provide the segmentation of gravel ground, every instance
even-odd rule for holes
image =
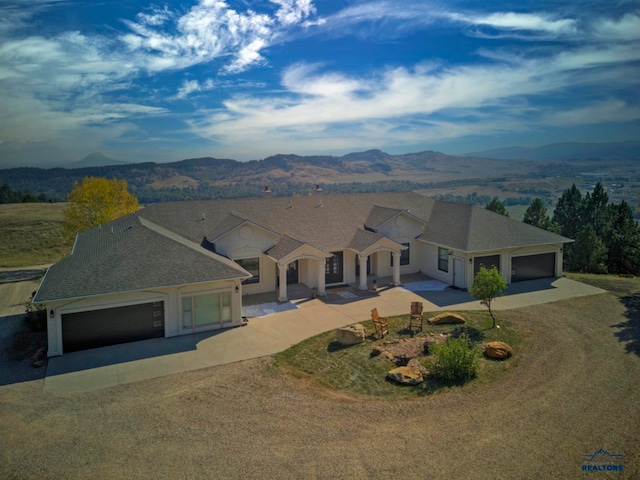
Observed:
[[[488,387],[471,386],[409,401],[385,401],[353,399],[286,376],[272,367],[270,358],[251,360],[82,394],[66,395],[43,395],[43,380],[17,383],[0,387],[0,478],[129,479],[144,478],[165,479],[281,479],[320,478],[332,479],[457,478],[576,478],[582,476],[583,455],[603,449],[623,456],[624,472],[596,472],[598,478],[640,478],[640,357],[627,351],[616,335],[632,321],[621,302],[610,293],[499,313],[520,326],[527,342],[517,368]]]

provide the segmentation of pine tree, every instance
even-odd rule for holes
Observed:
[[[499,201],[498,197],[494,197],[490,202],[486,204],[485,209],[495,212],[508,217],[509,215],[503,203]]]
[[[578,234],[572,249],[570,261],[570,266],[571,270],[587,273],[607,273],[607,249],[604,243],[597,234],[592,224],[587,224]]]
[[[609,209],[610,213],[610,231],[607,237],[608,257],[608,268],[611,273],[628,274],[640,274],[640,228],[634,219],[632,210],[626,202],[622,201],[619,205],[611,205]]]
[[[555,231],[556,227],[548,216],[547,214],[547,210],[543,202],[540,198],[535,198],[525,212],[523,222],[550,231]]]
[[[583,217],[584,213],[582,194],[574,183],[571,188],[565,191],[560,198],[555,209],[553,216],[553,222],[557,224],[559,229],[559,233],[564,236],[572,239],[576,238],[578,233],[584,225]]]

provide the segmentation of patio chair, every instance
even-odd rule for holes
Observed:
[[[414,328],[419,329],[417,330],[422,331],[423,327],[423,303],[414,301],[415,302],[411,302],[411,306],[410,321],[408,328],[412,333]]]
[[[375,330],[375,334],[379,335],[381,339],[385,337],[384,336],[388,334],[388,319],[385,317],[380,317],[378,313],[377,308],[373,308],[371,311],[371,315],[373,322]]]

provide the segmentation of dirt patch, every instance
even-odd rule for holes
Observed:
[[[603,294],[503,312],[498,315],[518,328],[525,338],[517,368],[488,387],[476,384],[406,401],[389,401],[344,399],[339,395],[319,394],[317,387],[274,370],[269,358],[236,363],[86,393],[70,395],[43,395],[41,381],[26,382],[0,387],[0,478],[337,478],[366,479],[411,478],[579,478],[584,456],[601,448],[622,456],[624,471],[605,478],[640,478],[640,381],[640,357],[625,352],[625,343],[616,337],[617,324],[626,319],[627,309],[616,296]]]

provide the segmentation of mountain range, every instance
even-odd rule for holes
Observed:
[[[623,159],[640,158],[640,141],[629,141],[625,142],[601,143],[557,143],[531,148],[515,146],[468,153],[462,156],[469,157],[476,157],[497,159],[532,160],[536,161],[545,160],[578,160],[601,159]]]

